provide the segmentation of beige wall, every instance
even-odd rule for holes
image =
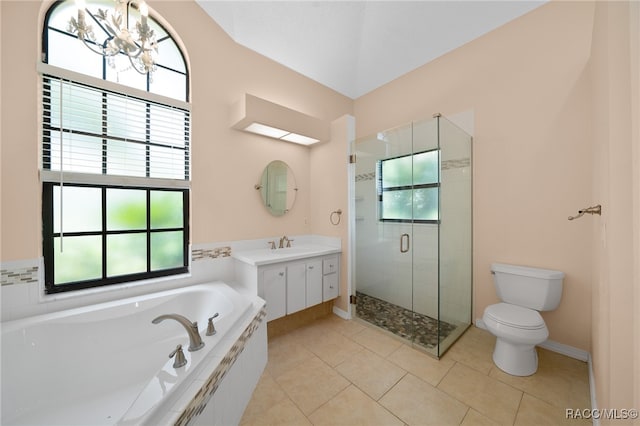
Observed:
[[[591,66],[593,90],[594,130],[594,198],[603,203],[603,214],[592,225],[595,244],[593,270],[594,279],[592,312],[594,325],[592,331],[593,340],[592,353],[598,402],[599,407],[618,408],[640,407],[640,300],[640,76],[639,72],[640,8],[638,3],[614,2],[597,3],[594,24]]]
[[[2,24],[0,29],[1,52],[2,56],[0,93],[2,105],[0,150],[1,154],[1,244],[0,255],[2,260],[34,259],[40,255],[41,224],[40,201],[41,190],[38,175],[38,82],[35,68],[38,57],[38,24],[40,4],[36,2],[0,2]],[[14,34],[22,34],[18,42]]]
[[[309,216],[312,208],[311,187],[311,150],[305,147],[231,130],[229,117],[231,105],[246,92],[330,122],[352,111],[352,100],[235,43],[213,22],[195,2],[189,1],[149,1],[150,7],[162,16],[180,37],[190,59],[192,91],[192,243],[201,243],[258,238],[280,235],[308,234],[311,230]],[[36,258],[41,256],[40,189],[38,174],[38,77],[35,66],[39,56],[39,33],[46,4],[33,1],[1,1],[2,14],[1,36],[2,44],[2,203],[2,243],[0,259],[4,261]],[[271,216],[261,205],[259,193],[254,188],[265,166],[274,159],[286,161],[293,169],[300,189],[296,203],[290,214],[280,218]]]
[[[472,109],[475,115],[473,148],[474,186],[474,318],[480,318],[486,306],[497,301],[490,273],[490,263],[495,262],[522,264],[565,271],[566,277],[562,303],[556,311],[543,314],[550,329],[550,339],[589,351],[591,319],[587,308],[590,304],[592,242],[590,217],[571,223],[566,217],[593,202],[591,191],[591,96],[587,66],[589,59],[594,6],[591,2],[548,4],[356,100],[355,111],[358,138],[415,119],[429,118],[435,112],[451,115]]]

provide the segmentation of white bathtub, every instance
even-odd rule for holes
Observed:
[[[2,323],[2,415],[0,423],[6,425],[102,425],[155,424],[178,399],[184,400],[185,389],[193,390],[195,377],[203,382],[213,371],[203,371],[219,365],[247,324],[255,321],[256,303],[223,283],[216,283],[199,285]],[[158,315],[176,313],[198,322],[200,334],[205,345],[200,351],[188,352],[189,340],[186,330],[176,321],[166,320],[156,325],[151,322]],[[168,355],[181,343],[188,362],[186,366],[176,369]],[[215,336],[205,336],[207,318],[218,312],[219,316],[214,321],[217,331]],[[230,329],[236,337],[228,336]]]

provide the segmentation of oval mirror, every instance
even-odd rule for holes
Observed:
[[[288,212],[294,205],[297,190],[298,190],[292,170],[284,161],[276,160],[268,164],[263,171],[260,184],[255,187],[260,190],[263,203],[273,216],[281,216]]]

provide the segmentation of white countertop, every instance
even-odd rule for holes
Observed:
[[[316,244],[302,244],[304,245],[294,246],[289,248],[237,250],[232,251],[232,257],[240,261],[254,266],[258,266],[313,257],[339,253],[341,252],[341,248],[332,246]]]

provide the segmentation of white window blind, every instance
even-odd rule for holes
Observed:
[[[141,180],[161,179],[164,186],[184,186],[190,180],[190,111],[186,109],[75,82],[44,74],[42,80],[43,102],[43,123],[42,158],[43,180],[60,180],[61,173],[93,182],[109,181],[108,177],[118,176]]]

